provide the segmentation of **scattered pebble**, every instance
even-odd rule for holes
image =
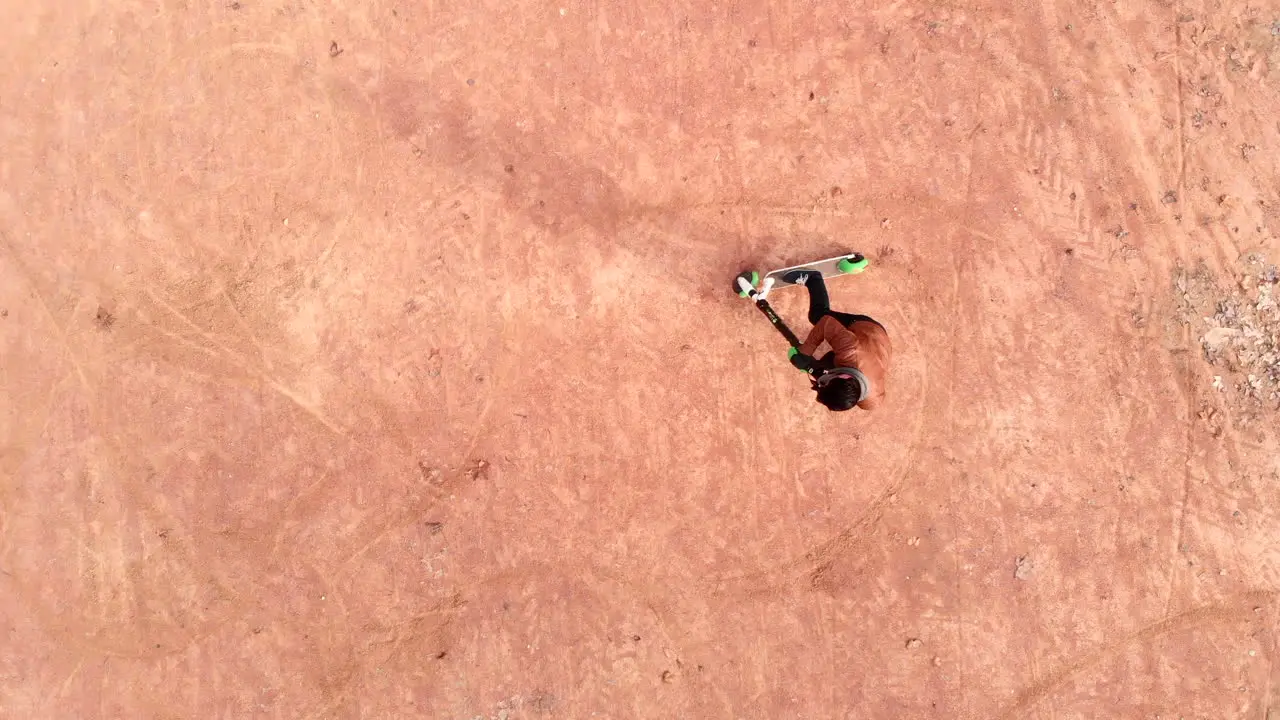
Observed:
[[[911,638],[906,641],[905,645],[906,649],[913,650],[917,649],[921,647],[923,643],[919,638]]]
[[[1028,556],[1020,556],[1016,559],[1014,577],[1019,580],[1025,580],[1029,578],[1033,569],[1034,565]]]
[[[1212,387],[1221,392],[1232,391],[1240,399],[1275,407],[1280,397],[1280,301],[1271,278],[1280,279],[1280,271],[1259,254],[1244,257],[1245,273],[1236,272],[1229,286],[1220,285],[1213,273],[1204,264],[1191,271],[1182,271],[1175,278],[1175,295],[1181,298],[1179,316],[1184,325],[1200,325],[1200,343],[1204,360],[1220,372],[1212,377]]]
[[[424,461],[420,461],[416,464],[423,479],[435,484],[441,484],[443,481],[443,473],[440,469],[428,466]]]
[[[481,459],[476,461],[474,465],[466,470],[466,478],[470,481],[487,477],[489,464],[487,461]]]

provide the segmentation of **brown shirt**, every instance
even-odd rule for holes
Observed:
[[[886,331],[877,323],[865,321],[854,322],[847,328],[832,316],[826,315],[813,327],[805,341],[799,349],[800,353],[812,356],[824,341],[829,344],[834,355],[835,366],[856,368],[863,373],[870,385],[866,397],[857,406],[866,410],[872,410],[879,406],[885,395],[885,382],[892,353],[892,347]]]

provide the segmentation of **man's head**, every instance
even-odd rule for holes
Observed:
[[[865,390],[861,373],[855,370],[846,368],[836,368],[824,373],[813,383],[817,394],[817,401],[832,411],[844,411],[854,408],[863,398]]]

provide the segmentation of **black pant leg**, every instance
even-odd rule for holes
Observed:
[[[843,326],[847,328],[853,323],[862,320],[871,320],[866,316],[828,310],[826,314],[833,317]]]
[[[816,324],[825,315],[830,313],[830,305],[829,296],[823,279],[820,273],[809,273],[806,285],[809,293],[810,303],[808,318],[811,324]]]

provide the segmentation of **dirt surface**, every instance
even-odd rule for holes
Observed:
[[[1272,266],[1280,261],[1280,7],[1240,2],[733,2],[327,4],[260,0],[208,3],[4,3],[0,17],[0,710],[2,718],[1263,718],[1280,712],[1280,461],[1273,377],[1255,370],[1276,346]],[[886,407],[874,413],[829,414],[815,403],[768,324],[727,289],[733,275],[848,250],[865,251],[872,270],[832,284],[836,308],[873,315],[888,327],[897,351]],[[777,307],[803,331],[801,294],[778,291]]]

